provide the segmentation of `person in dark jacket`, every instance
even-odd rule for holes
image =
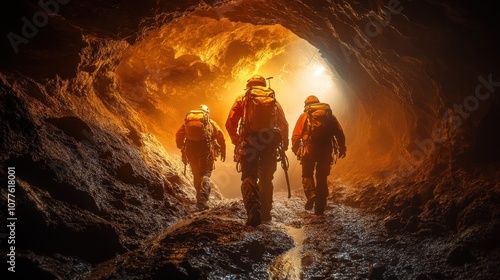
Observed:
[[[305,205],[305,210],[312,210],[314,205],[314,213],[321,216],[324,212],[328,195],[328,189],[327,180],[333,160],[334,147],[338,147],[338,153],[340,158],[346,157],[345,137],[343,130],[336,117],[332,113],[329,105],[325,103],[320,103],[316,96],[312,95],[305,100],[305,106],[304,113],[301,114],[295,126],[292,137],[292,150],[297,157],[301,160],[302,170],[302,182],[307,201]],[[316,183],[313,176],[316,170],[315,177]]]

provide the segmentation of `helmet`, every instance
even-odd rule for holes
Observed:
[[[305,107],[306,106],[313,103],[319,103],[319,99],[315,96],[313,95],[311,95],[307,97],[304,103],[305,103]]]
[[[207,113],[210,113],[210,110],[207,105],[201,104],[199,109]]]
[[[259,75],[255,75],[248,79],[247,82],[247,88],[251,87],[252,86],[258,85],[262,86],[266,86],[266,81],[264,77]]]

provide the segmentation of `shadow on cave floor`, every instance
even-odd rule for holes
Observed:
[[[304,197],[296,193],[289,200],[285,193],[279,192],[274,194],[273,220],[254,228],[244,225],[246,216],[241,199],[211,201],[212,206],[209,210],[192,212],[190,217],[169,228],[161,235],[150,240],[139,250],[130,252],[98,266],[90,275],[89,279],[158,279],[166,276],[178,279],[452,279],[491,279],[491,275],[499,275],[495,259],[486,259],[485,255],[477,251],[461,250],[452,237],[429,237],[389,232],[384,225],[383,217],[330,200],[324,216],[315,216],[312,211],[304,211]]]

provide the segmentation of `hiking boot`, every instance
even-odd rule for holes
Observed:
[[[321,197],[317,197],[315,201],[314,209],[314,213],[317,215],[323,215],[324,212],[327,204],[326,198]]]
[[[324,211],[326,207],[326,203],[324,204],[320,203],[316,203],[314,207],[314,211],[315,215],[323,215],[324,213]]]
[[[316,196],[314,195],[313,195],[308,199],[307,200],[307,201],[305,205],[305,210],[312,210],[313,208],[313,207],[315,200]]]
[[[270,222],[272,220],[272,216],[271,216],[270,212],[264,212],[263,214],[262,212],[261,218],[262,222]]]
[[[209,206],[205,203],[199,202],[196,204],[196,208],[201,211],[204,210],[210,209],[209,208]]]
[[[323,215],[324,213],[324,208],[320,209],[321,208],[315,208],[314,212],[316,216],[317,215]]]
[[[253,209],[252,211],[248,213],[248,215],[246,225],[249,225],[253,227],[257,227],[261,222],[262,221],[261,214],[260,210],[256,209]]]

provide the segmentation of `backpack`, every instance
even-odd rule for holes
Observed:
[[[261,86],[255,86],[246,91],[245,95],[243,120],[246,128],[248,128],[254,132],[258,132],[262,130],[275,128],[277,121],[277,102],[275,98],[275,92],[269,88]]]
[[[323,103],[314,103],[305,107],[304,113],[305,111],[307,114],[307,120],[308,130],[307,134],[313,139],[318,139],[331,137],[332,130],[331,129],[331,125],[334,119],[332,111],[329,104]]]
[[[210,119],[207,113],[202,110],[192,110],[185,116],[185,136],[188,140],[195,141],[205,141],[210,142],[212,137],[212,131],[210,123]]]

